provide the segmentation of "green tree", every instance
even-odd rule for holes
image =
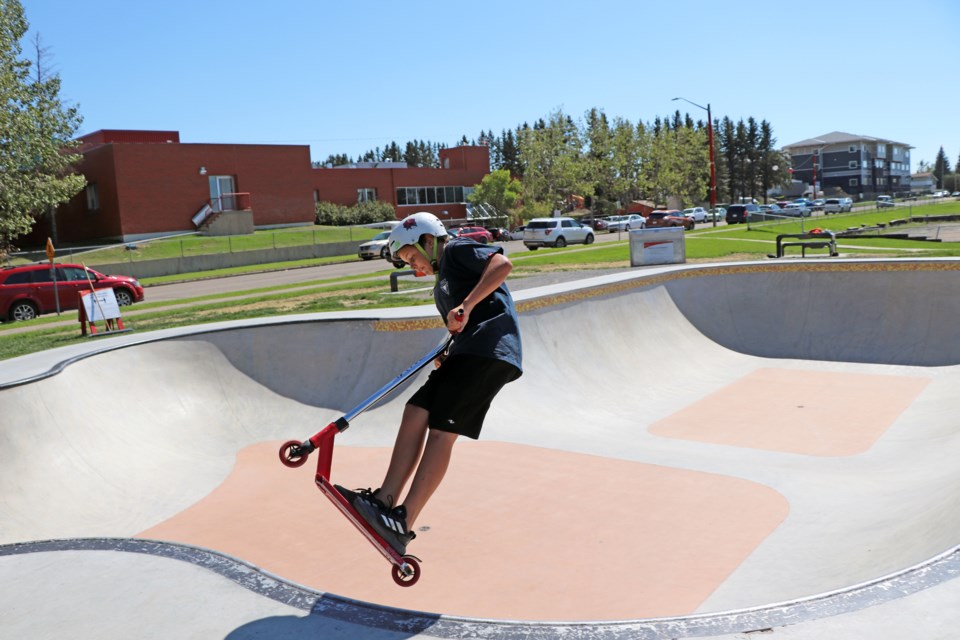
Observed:
[[[758,150],[760,169],[759,177],[761,193],[764,202],[767,202],[767,192],[771,189],[777,187],[784,187],[790,184],[791,176],[788,170],[790,166],[789,156],[775,148],[776,140],[773,134],[772,126],[764,119],[760,125],[760,141]]]
[[[492,206],[500,213],[505,213],[516,206],[523,187],[519,181],[511,177],[510,172],[505,169],[498,169],[485,176],[469,197],[470,202],[474,204],[486,203]]]
[[[549,121],[539,120],[533,129],[521,130],[519,140],[520,154],[524,167],[524,194],[527,201],[547,204],[552,207],[561,207],[570,195],[593,196],[582,152],[583,146],[580,130],[570,118],[558,110],[549,116]]]
[[[609,189],[612,197],[624,207],[628,206],[631,200],[642,198],[650,188],[643,175],[643,160],[648,155],[649,139],[645,126],[641,123],[635,126],[630,121],[620,118],[614,118],[611,134],[613,172]]]
[[[501,163],[497,168],[507,169],[515,178],[522,178],[523,172],[523,167],[518,146],[516,142],[517,138],[512,130],[506,129],[501,136]],[[521,130],[518,127],[517,131]]]
[[[587,176],[592,183],[594,195],[589,206],[596,215],[603,215],[615,213],[618,196],[617,173],[613,143],[613,133],[604,111],[594,108],[586,113],[586,121],[584,134],[587,144],[584,168]]]
[[[73,139],[82,120],[76,108],[67,108],[60,99],[60,77],[46,70],[43,59],[44,50],[36,40],[37,64],[22,58],[21,41],[29,27],[19,0],[0,0],[0,255],[10,250],[12,241],[32,230],[36,217],[67,201],[85,187],[85,179],[74,171],[73,166],[81,157],[72,152],[78,145]]]
[[[706,130],[688,127],[678,111],[673,117],[672,126],[664,126],[656,130],[650,146],[650,152],[643,165],[646,182],[651,186],[649,191],[656,203],[665,203],[670,196],[675,196],[685,203],[701,202],[707,195],[707,186],[709,182],[709,153]],[[691,119],[688,124],[694,125]]]
[[[937,180],[937,188],[943,188],[945,175],[949,172],[949,163],[943,147],[941,146],[936,157],[934,164],[933,173]]]

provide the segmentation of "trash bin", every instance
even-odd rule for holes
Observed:
[[[632,230],[629,235],[631,266],[683,263],[685,262],[685,239],[683,227],[666,227],[659,228]]]

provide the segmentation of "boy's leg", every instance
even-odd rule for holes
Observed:
[[[404,410],[388,469],[378,494],[379,499],[389,508],[396,506],[399,502],[400,495],[414,471],[423,450],[428,428],[429,413],[426,409],[410,404],[406,404]]]
[[[448,468],[452,452],[452,448],[458,436],[457,434],[435,430],[430,430],[423,453],[416,471],[410,490],[403,503],[406,510],[406,522],[408,529],[412,528],[413,524],[423,508],[440,484]]]

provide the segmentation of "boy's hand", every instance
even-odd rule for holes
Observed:
[[[447,328],[452,333],[459,333],[463,327],[468,323],[469,315],[463,305],[460,306],[450,311],[447,317]]]

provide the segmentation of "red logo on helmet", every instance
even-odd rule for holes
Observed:
[[[404,220],[402,224],[403,228],[408,230],[418,225],[415,219],[411,217]]]

